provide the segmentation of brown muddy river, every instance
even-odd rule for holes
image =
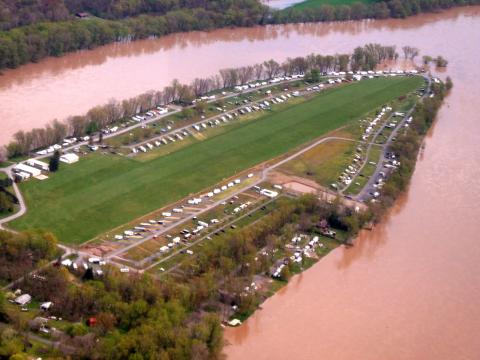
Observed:
[[[224,67],[251,64],[271,58],[279,60],[313,52],[326,53],[345,52],[368,42],[418,46],[424,54],[445,56],[450,62],[447,73],[452,77],[455,87],[442,109],[437,123],[427,138],[408,192],[398,203],[387,220],[373,231],[364,233],[353,248],[335,251],[305,273],[293,279],[289,285],[269,300],[241,327],[227,330],[226,338],[231,344],[224,349],[230,359],[480,359],[480,234],[480,118],[478,107],[480,96],[480,6],[402,20],[296,25],[183,34],[126,44],[118,44],[25,66],[0,76],[0,110],[1,124],[0,143],[5,143],[15,131],[43,125],[51,119],[84,112],[93,106],[113,98],[122,99],[150,89],[160,89],[174,78],[184,81],[209,75]]]
[[[480,34],[473,32],[479,9],[458,10],[407,20],[375,22],[371,21],[327,24],[313,24],[217,30],[209,33],[199,32],[172,35],[159,39],[109,45],[95,50],[70,54],[60,58],[49,58],[37,64],[29,64],[12,71],[5,71],[0,78],[0,117],[1,121],[0,144],[5,144],[16,131],[44,125],[55,118],[63,119],[70,115],[83,114],[95,105],[106,103],[111,98],[124,99],[152,89],[161,89],[175,78],[187,82],[195,78],[212,75],[222,68],[257,63],[271,58],[282,60],[290,56],[305,55],[314,52],[321,53],[350,52],[354,46],[372,42],[403,45],[408,44],[417,45],[426,50],[434,49],[448,56],[447,40],[451,40],[455,49],[466,45],[473,46],[474,40]]]
[[[480,117],[478,109],[480,94],[480,69],[476,58],[480,53],[480,12],[478,8],[452,11],[448,13],[403,21],[371,22],[358,27],[349,24],[313,39],[321,50],[325,44],[334,44],[342,48],[370,41],[400,44],[410,43],[432,54],[442,54],[450,60],[448,71],[456,86],[442,109],[437,123],[427,138],[408,192],[398,203],[387,220],[373,231],[364,233],[353,248],[336,250],[307,272],[293,279],[289,285],[269,300],[241,327],[227,330],[226,338],[232,345],[225,347],[229,360],[244,359],[385,359],[480,359],[480,304]]]

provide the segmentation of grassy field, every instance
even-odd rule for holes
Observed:
[[[33,180],[20,184],[29,209],[26,214],[9,225],[18,230],[41,228],[50,230],[64,243],[82,243],[98,234],[218,182],[240,171],[282,154],[304,143],[319,137],[358,118],[370,110],[418,87],[423,83],[420,77],[404,78],[384,78],[368,80],[339,87],[326,91],[306,102],[282,111],[275,111],[255,121],[247,122],[242,126],[161,157],[145,162],[113,155],[93,154],[83,158],[76,164],[62,166],[59,172],[50,176],[49,180],[40,182]]]
[[[372,3],[375,1],[373,0],[306,0],[306,1],[296,4],[292,7],[300,9],[311,7],[318,7],[322,5],[334,5],[332,6],[341,5],[351,5],[357,2],[365,3],[366,4]]]
[[[307,178],[313,180],[319,184],[327,187],[332,183],[334,183],[339,175],[339,169],[345,168],[351,163],[351,159],[359,143],[349,141],[337,140],[334,140],[321,144],[304,153],[300,156],[282,165],[279,170],[287,174]]]

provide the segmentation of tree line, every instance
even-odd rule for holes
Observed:
[[[13,135],[13,140],[7,146],[8,157],[13,158],[20,155],[25,155],[36,149],[47,147],[56,143],[61,143],[64,138],[68,136],[76,137],[93,134],[110,125],[131,117],[136,114],[148,111],[156,106],[174,103],[189,104],[195,99],[203,96],[215,90],[230,88],[256,80],[271,79],[276,77],[302,73],[308,75],[314,70],[321,73],[346,71],[350,70],[372,70],[381,62],[387,60],[395,60],[398,56],[395,46],[383,46],[379,44],[368,44],[354,50],[353,55],[347,54],[323,55],[314,53],[304,57],[289,58],[281,63],[272,59],[255,65],[223,69],[217,74],[207,78],[196,78],[189,84],[181,84],[177,79],[160,91],[149,91],[135,97],[121,101],[113,99],[106,104],[97,106],[91,109],[84,115],[71,116],[64,121],[55,120],[43,128],[36,128],[29,131],[19,131]]]
[[[22,26],[43,22],[54,22],[70,20],[74,20],[76,14],[87,13],[87,16],[93,16],[105,19],[122,19],[146,14],[163,15],[171,11],[175,11],[185,9],[203,9],[218,13],[231,12],[236,7],[244,8],[259,5],[256,1],[247,0],[235,1],[236,5],[229,1],[207,0],[157,0],[143,1],[121,0],[112,1],[110,0],[51,0],[47,1],[43,0],[0,0],[0,30],[6,30]]]
[[[280,11],[272,12],[269,23],[277,24],[309,22],[344,21],[366,19],[404,18],[410,16],[426,12],[431,12],[458,6],[471,5],[480,4],[479,0],[391,0],[387,1],[375,1],[370,3],[366,3],[358,1],[350,5],[335,5],[323,4],[317,7],[291,7]]]
[[[142,39],[150,37],[158,37],[173,33],[197,30],[205,30],[233,26],[246,26],[308,22],[320,22],[342,20],[357,20],[367,18],[379,19],[392,17],[399,18],[456,6],[479,4],[480,0],[405,0],[376,1],[370,4],[359,2],[349,5],[325,5],[309,8],[288,8],[284,10],[273,10],[261,4],[258,0],[216,1],[194,0],[119,1],[93,0],[58,0],[50,1],[32,0],[28,2],[11,0],[0,0],[0,28],[5,30],[0,32],[0,68],[14,68],[29,62],[35,62],[47,56],[60,56],[68,52],[85,49],[90,49],[117,41]],[[88,11],[100,17],[80,20],[71,18],[76,11]]]

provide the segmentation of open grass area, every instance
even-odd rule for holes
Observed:
[[[319,184],[324,186],[328,186],[336,181],[339,174],[339,169],[342,169],[349,165],[358,143],[353,141],[337,140],[332,140],[321,144],[281,166],[279,170],[287,174],[307,178],[313,180]]]
[[[26,214],[9,225],[18,230],[37,228],[50,229],[63,243],[82,243],[98,234],[216,183],[245,169],[282,154],[351,122],[371,110],[420,86],[424,81],[419,77],[373,79],[341,86],[324,92],[299,105],[283,110],[273,111],[267,115],[236,128],[161,157],[145,162],[118,156],[95,153],[85,157],[75,164],[62,166],[59,172],[52,174],[47,181],[27,181],[20,185],[29,209]]]
[[[305,8],[309,8],[318,7],[322,5],[331,5],[335,6],[340,5],[351,5],[357,2],[360,2],[366,4],[372,3],[375,1],[373,0],[307,0],[305,1],[294,5],[294,7],[300,9]]]

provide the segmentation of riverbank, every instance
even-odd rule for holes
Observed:
[[[472,26],[479,7],[464,7],[438,13],[412,17],[407,20],[382,20],[372,21],[298,24],[237,29],[233,32],[227,29],[204,32],[194,32],[126,43],[111,44],[94,50],[69,54],[61,58],[49,58],[38,63],[26,65],[20,69],[5,72],[0,78],[0,114],[3,119],[0,143],[6,144],[16,131],[42,127],[54,119],[65,119],[73,114],[83,114],[95,106],[107,103],[112,97],[120,100],[127,99],[152,89],[160,89],[170,84],[174,77],[187,84],[196,78],[207,78],[221,69],[255,64],[273,58],[280,62],[289,57],[305,56],[313,52],[332,55],[336,53],[351,53],[354,47],[376,42],[396,44],[398,49],[405,45],[414,46],[433,56],[439,55],[437,49],[441,49],[441,42],[436,40],[437,28],[454,28],[465,32]],[[194,69],[188,64],[191,58],[198,59],[199,66]],[[355,36],[360,33],[365,34],[361,39]],[[384,36],[386,30],[390,36]],[[28,107],[24,104],[28,98]]]
[[[263,6],[260,1],[242,1],[233,6],[229,5],[195,8],[170,9],[157,16],[151,15],[154,11],[148,11],[140,16],[141,10],[117,19],[110,14],[104,19],[81,12],[86,18],[51,22],[35,23],[0,32],[0,48],[4,54],[0,58],[0,68],[15,68],[29,62],[35,62],[48,56],[61,56],[68,52],[91,49],[114,42],[135,40],[163,36],[174,33],[197,30],[209,30],[234,26],[247,26],[313,22],[345,21],[367,19],[403,18],[422,13],[433,12],[457,6],[477,5],[480,0],[456,1],[446,3],[428,0],[417,3],[388,1],[379,3],[357,2],[353,4],[346,2],[325,3],[317,1],[308,1],[283,10],[276,10]],[[93,7],[94,12],[101,13],[102,11]],[[234,17],[224,15],[236,12]],[[61,33],[67,36],[57,36]]]
[[[433,124],[439,109],[452,86],[449,80],[447,87],[437,79],[428,85],[423,101],[416,103],[412,109],[408,111],[404,121],[396,129],[400,129],[398,137],[391,137],[387,143],[383,154],[395,154],[394,159],[400,163],[394,171],[387,167],[391,161],[391,156],[382,156],[383,160],[378,163],[376,174],[381,169],[388,173],[380,178],[380,182],[384,182],[386,190],[383,186],[375,188],[383,195],[374,197],[371,201],[372,217],[366,217],[363,223],[359,223],[360,227],[369,227],[366,222],[371,221],[380,222],[389,212],[395,201],[404,191],[410,180],[423,139],[429,129]],[[295,267],[291,275],[298,275],[305,271],[324,257],[339,244],[353,244],[357,234],[355,230],[349,238],[345,238],[335,246],[331,244],[324,248],[328,251],[320,253],[317,257],[310,257],[306,267]],[[285,276],[281,281],[270,282],[263,291],[262,300],[256,309],[261,308],[262,303],[288,283],[289,276]],[[252,309],[248,312],[240,314],[227,324],[237,327],[239,323],[236,319],[244,321],[256,311]],[[406,122],[410,117],[412,113],[413,120]],[[409,152],[404,148],[410,148]]]
[[[429,237],[426,233],[419,230],[422,220],[401,221],[402,237],[389,252],[391,259],[382,261],[388,240],[386,229],[406,203],[407,197],[406,191],[417,160],[422,161],[425,154],[419,153],[425,140],[431,140],[432,117],[424,114],[421,106],[413,114],[414,120],[409,128],[420,137],[408,143],[414,145],[409,156],[403,155],[401,168],[387,183],[398,191],[395,204],[384,197],[389,207],[383,207],[381,221],[372,231],[362,231],[351,249],[337,249],[307,272],[292,279],[287,287],[262,305],[262,311],[256,313],[240,327],[226,330],[226,338],[229,343],[225,349],[229,359],[241,359],[247,355],[262,359],[276,357],[283,359],[301,353],[303,358],[312,359],[327,353],[332,358],[358,358],[359,351],[369,359],[390,357],[395,352],[394,358],[412,358],[421,353],[432,353],[428,345],[429,334],[416,332],[417,345],[409,348],[408,352],[399,356],[398,349],[391,350],[392,336],[379,334],[384,328],[371,329],[370,323],[382,324],[385,318],[376,316],[375,312],[382,306],[379,302],[388,299],[393,303],[389,308],[387,322],[393,320],[396,324],[404,322],[412,308],[422,307],[425,314],[419,315],[424,319],[430,317],[431,309],[412,299],[406,307],[401,307],[405,297],[406,287],[412,292],[415,285],[404,287],[403,276],[414,276],[408,267],[415,266],[406,260],[413,247],[424,246],[410,241],[407,248],[403,239]],[[448,344],[434,351],[437,357],[446,359],[456,351],[461,351],[469,359],[475,358],[468,356],[476,353],[472,342],[466,343],[468,351]],[[366,333],[353,335],[354,345],[338,339],[352,326],[356,329],[368,327]],[[435,115],[447,92],[440,83],[434,91],[438,97],[436,104],[432,104],[430,115]],[[400,133],[394,146],[397,150],[405,147],[404,141],[413,137]],[[372,338],[383,337],[382,348],[373,350],[370,345]],[[356,281],[363,282],[353,293],[343,285],[346,281],[351,289]],[[388,290],[380,289],[376,284],[377,280],[389,283]],[[279,343],[287,340],[296,344],[294,350]],[[312,337],[323,339],[321,346],[312,346]],[[404,270],[401,274],[394,274],[388,269],[393,266]],[[352,304],[360,301],[361,310],[352,310]],[[443,286],[443,296],[447,296],[449,286]],[[436,254],[439,250],[429,247],[427,252]],[[395,177],[403,177],[402,185],[395,181]],[[357,276],[359,269],[369,275]],[[291,331],[292,325],[295,330],[302,328],[302,332]],[[432,177],[426,183],[432,187]],[[338,308],[343,309],[344,313],[339,314]],[[420,231],[412,233],[412,227]],[[410,337],[407,333],[401,337]],[[344,344],[340,349],[338,343]],[[442,287],[437,281],[436,286]],[[452,318],[451,312],[447,317]],[[329,268],[333,269],[326,274]]]

